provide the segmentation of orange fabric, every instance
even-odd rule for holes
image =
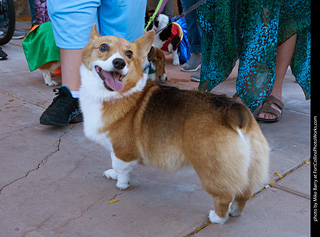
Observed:
[[[61,77],[61,67],[57,68],[57,69],[52,71],[53,75],[55,76],[60,75]]]
[[[41,25],[34,25],[31,29],[26,36],[40,26]]]

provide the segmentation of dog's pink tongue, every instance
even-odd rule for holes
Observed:
[[[117,91],[122,91],[124,88],[124,84],[121,82],[119,80],[121,76],[121,74],[116,72],[109,72],[102,70],[101,69],[101,73],[104,79],[104,81],[112,90]]]

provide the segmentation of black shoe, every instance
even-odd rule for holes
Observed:
[[[4,60],[8,58],[7,57],[8,55],[3,51],[1,47],[0,48],[0,60]]]
[[[44,125],[61,126],[66,126],[70,123],[75,123],[83,121],[82,113],[79,107],[79,99],[73,98],[69,90],[65,87],[60,87],[62,88],[57,88],[53,90],[58,96],[54,98],[52,103],[40,117],[40,123]]]

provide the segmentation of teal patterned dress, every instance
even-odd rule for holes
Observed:
[[[203,31],[202,46],[202,62],[201,77],[199,87],[200,90],[210,91],[216,86],[227,78],[234,66],[237,59],[240,59],[236,89],[243,102],[253,111],[268,97],[272,90],[275,76],[276,50],[278,46],[295,34],[297,34],[295,53],[291,62],[292,71],[297,81],[305,93],[306,99],[310,99],[311,93],[311,17],[310,0],[208,0],[198,8],[198,22]]]

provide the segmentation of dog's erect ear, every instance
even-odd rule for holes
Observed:
[[[154,40],[155,34],[156,33],[152,30],[153,31],[149,31],[146,33],[141,37],[133,42],[137,47],[138,51],[138,57],[142,59],[144,61],[149,52]]]
[[[156,52],[156,50],[154,46],[151,46],[151,48],[148,54],[148,60],[150,61],[154,59]]]
[[[91,31],[91,33],[89,39],[91,41],[96,39],[100,37],[101,37],[97,29],[97,28],[96,24],[93,24]]]

